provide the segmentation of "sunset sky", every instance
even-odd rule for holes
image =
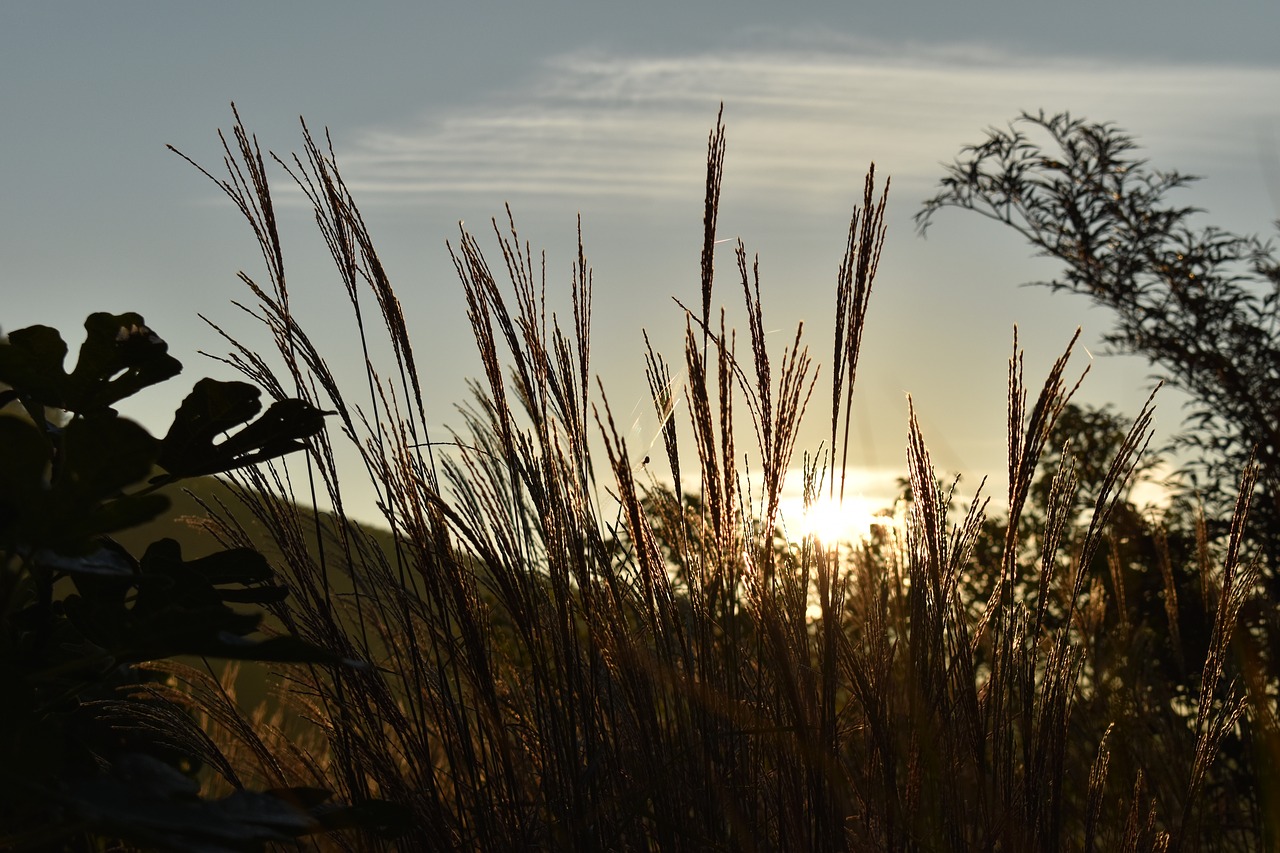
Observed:
[[[315,129],[329,127],[337,157],[400,293],[428,380],[436,424],[455,423],[466,375],[479,375],[461,293],[445,246],[463,221],[491,247],[487,222],[510,203],[523,239],[547,252],[548,290],[565,305],[579,212],[595,283],[596,366],[638,455],[655,439],[644,390],[642,326],[669,356],[676,357],[684,319],[671,297],[696,302],[706,139],[722,101],[729,140],[719,234],[760,255],[766,325],[779,353],[801,319],[818,362],[829,361],[832,288],[849,217],[869,162],[892,179],[888,241],[872,301],[856,401],[858,465],[880,473],[866,488],[876,498],[903,466],[907,392],[911,394],[940,472],[992,477],[997,497],[1003,490],[1005,380],[1014,323],[1026,347],[1028,380],[1037,381],[1080,325],[1079,370],[1096,355],[1081,398],[1135,415],[1151,384],[1142,361],[1101,356],[1098,343],[1111,318],[1085,301],[1018,285],[1056,274],[1056,264],[1032,257],[1015,235],[972,215],[944,212],[925,241],[910,220],[960,147],[1025,110],[1062,111],[1115,123],[1137,135],[1154,165],[1206,177],[1179,199],[1209,210],[1204,221],[1244,232],[1270,232],[1280,213],[1280,6],[1273,0],[1012,2],[662,3],[631,4],[523,3],[11,3],[0,6],[0,258],[4,258],[0,327],[56,325],[75,349],[89,311],[139,311],[186,365],[184,376],[125,409],[158,431],[195,378],[231,375],[196,352],[226,350],[198,313],[266,348],[269,338],[230,303],[247,297],[235,274],[263,272],[249,230],[213,185],[164,147],[169,142],[212,170],[221,162],[216,130],[230,128],[232,101],[264,147],[282,154],[301,148],[300,115]],[[289,274],[299,310],[334,361],[356,360],[341,291],[299,197],[279,174]],[[718,256],[720,302],[738,309],[732,242]],[[1157,421],[1163,436],[1180,423],[1180,400],[1164,393]],[[824,433],[826,413],[818,403],[800,446],[814,448]]]

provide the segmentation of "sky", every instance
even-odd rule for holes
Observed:
[[[766,326],[776,357],[802,320],[816,360],[828,361],[833,289],[848,220],[869,164],[891,179],[888,240],[871,302],[855,406],[855,463],[870,472],[865,491],[879,500],[903,467],[909,393],[940,472],[1004,486],[1005,391],[1013,325],[1018,324],[1030,384],[1038,383],[1078,326],[1084,330],[1072,364],[1093,366],[1079,399],[1135,416],[1151,385],[1152,370],[1138,359],[1103,356],[1099,342],[1111,318],[1083,300],[1020,285],[1058,272],[1007,230],[970,214],[945,211],[922,240],[910,221],[960,147],[1029,109],[1110,120],[1136,135],[1154,165],[1205,177],[1180,197],[1209,211],[1202,220],[1245,233],[1269,233],[1280,214],[1280,7],[1274,0],[1013,2],[647,3],[167,3],[161,2],[0,4],[0,258],[0,329],[44,323],[61,329],[74,350],[89,311],[139,311],[186,365],[184,378],[143,394],[126,412],[161,433],[175,405],[199,376],[233,377],[198,351],[227,351],[200,314],[265,349],[269,338],[231,303],[248,296],[235,273],[263,273],[251,233],[216,187],[164,147],[169,143],[215,171],[222,158],[216,132],[230,127],[232,101],[263,147],[284,155],[301,148],[299,117],[331,134],[335,151],[398,291],[425,371],[434,425],[459,423],[452,406],[466,398],[465,377],[480,374],[446,240],[456,244],[460,221],[494,249],[489,223],[509,202],[522,238],[546,253],[550,298],[565,309],[579,214],[595,284],[595,365],[637,457],[656,439],[644,387],[642,327],[677,362],[684,320],[672,297],[696,304],[706,140],[722,102],[728,141],[719,234],[759,255]],[[298,312],[338,365],[358,362],[342,293],[300,198],[277,173],[289,275]],[[718,254],[718,302],[738,309],[732,242]],[[1166,438],[1181,424],[1180,398],[1162,391],[1156,426]],[[816,404],[799,446],[814,449],[825,431],[826,413]]]

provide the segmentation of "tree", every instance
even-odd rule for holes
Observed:
[[[945,206],[970,210],[1014,228],[1042,254],[1064,262],[1064,275],[1042,285],[1087,296],[1114,311],[1115,325],[1103,338],[1114,351],[1144,356],[1171,385],[1190,395],[1189,416],[1173,448],[1189,452],[1188,482],[1207,506],[1209,527],[1223,534],[1243,471],[1256,459],[1258,478],[1247,531],[1262,557],[1258,578],[1266,593],[1242,606],[1236,651],[1252,698],[1247,736],[1259,756],[1275,753],[1280,744],[1274,713],[1280,657],[1280,615],[1270,603],[1280,600],[1280,309],[1280,261],[1269,242],[1193,223],[1197,208],[1170,204],[1166,197],[1195,178],[1149,168],[1132,137],[1110,124],[1041,113],[1020,115],[1005,129],[989,129],[986,141],[964,148],[915,218],[922,235]],[[1280,790],[1266,759],[1254,762],[1260,814],[1272,813]]]
[[[1254,506],[1252,532],[1267,557],[1269,592],[1280,599],[1280,315],[1280,261],[1268,242],[1191,222],[1198,209],[1168,203],[1166,196],[1196,179],[1147,167],[1132,137],[1108,123],[1091,123],[1064,113],[1049,117],[1023,113],[1005,129],[989,129],[986,141],[964,148],[940,182],[940,189],[915,216],[923,235],[938,211],[948,206],[971,210],[1016,229],[1043,255],[1060,259],[1066,266],[1063,276],[1042,285],[1087,296],[1115,313],[1115,326],[1103,339],[1116,351],[1144,356],[1170,384],[1191,396],[1187,427],[1174,443],[1190,453],[1189,480],[1217,516],[1231,508],[1241,470],[1253,455],[1259,463],[1261,498]]]

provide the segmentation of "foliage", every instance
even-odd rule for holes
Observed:
[[[1252,736],[1259,752],[1280,756],[1280,735],[1275,708],[1280,689],[1280,613],[1273,604],[1280,599],[1280,436],[1280,263],[1271,244],[1194,222],[1198,209],[1172,204],[1167,197],[1195,179],[1155,169],[1136,154],[1136,141],[1113,125],[1060,115],[1023,114],[1005,129],[990,129],[984,142],[966,147],[944,175],[938,192],[915,217],[922,233],[944,207],[973,211],[1013,228],[1041,253],[1065,263],[1063,276],[1046,284],[1049,288],[1083,295],[1112,310],[1116,325],[1104,339],[1118,351],[1142,355],[1190,399],[1186,428],[1172,443],[1183,459],[1190,491],[1180,494],[1182,534],[1150,530],[1130,538],[1130,545],[1142,541],[1146,553],[1138,559],[1151,586],[1157,574],[1169,572],[1167,548],[1192,550],[1190,529],[1200,525],[1220,549],[1230,546],[1232,533],[1226,520],[1237,499],[1238,472],[1257,462],[1259,495],[1252,505],[1246,540],[1259,551],[1258,574],[1261,596],[1241,609],[1245,627],[1238,635],[1235,673],[1250,685]],[[1208,600],[1199,581],[1189,579],[1180,595]],[[1208,514],[1197,519],[1190,507],[1197,499],[1207,502]],[[1269,799],[1275,802],[1275,781],[1262,780]]]
[[[56,330],[40,325],[14,331],[0,347],[0,403],[11,411],[0,416],[0,663],[5,685],[0,713],[0,845],[7,849],[91,849],[112,839],[153,847],[188,850],[252,850],[345,820],[340,808],[323,805],[327,792],[298,788],[256,792],[240,788],[221,800],[202,798],[194,774],[210,750],[183,710],[163,699],[140,663],[183,655],[350,666],[348,662],[294,636],[255,637],[262,615],[243,606],[280,603],[287,592],[259,553],[240,547],[186,561],[174,539],[153,541],[138,559],[110,536],[156,517],[169,504],[156,485],[196,474],[221,473],[298,449],[323,426],[323,413],[297,399],[277,402],[260,416],[259,390],[242,382],[200,381],[184,400],[166,436],[158,440],[111,408],[132,394],[176,375],[182,367],[139,314],[94,313],[85,322],[87,336],[71,373],[62,368],[68,348]]]
[[[839,496],[860,341],[884,236],[885,196],[870,173],[837,270],[832,384],[815,397],[816,370],[799,329],[779,354],[768,346],[758,270],[739,241],[735,257],[750,356],[740,357],[724,311],[715,316],[717,219],[726,134],[720,122],[709,138],[700,299],[684,316],[685,347],[672,362],[650,348],[645,361],[667,465],[642,461],[616,427],[603,386],[591,378],[591,274],[581,242],[571,267],[567,320],[547,313],[544,271],[510,219],[492,232],[502,262],[491,266],[477,236],[463,230],[452,250],[485,373],[460,430],[445,441],[427,431],[422,385],[404,315],[358,210],[331,157],[304,128],[304,153],[278,161],[308,198],[346,290],[364,351],[375,351],[365,303],[372,296],[396,358],[385,374],[368,361],[359,405],[351,401],[294,315],[267,170],[258,142],[237,122],[219,185],[249,221],[267,262],[265,283],[245,275],[278,350],[279,368],[242,341],[229,360],[265,387],[295,387],[315,409],[334,409],[396,539],[381,550],[342,512],[350,480],[326,434],[317,435],[307,472],[338,512],[325,522],[263,488],[303,481],[269,465],[242,469],[237,479],[259,522],[273,533],[293,596],[270,607],[309,641],[376,664],[371,670],[297,669],[294,695],[327,743],[330,777],[351,800],[376,792],[412,814],[402,844],[415,849],[724,850],[1255,850],[1271,844],[1266,793],[1251,785],[1262,754],[1236,738],[1246,706],[1229,657],[1255,578],[1241,546],[1257,469],[1245,468],[1227,546],[1215,552],[1201,526],[1186,542],[1145,523],[1124,499],[1150,436],[1152,402],[1117,436],[1114,420],[1082,418],[1074,425],[1111,458],[1082,460],[1058,441],[1072,420],[1067,351],[1032,397],[1016,342],[1010,363],[1008,517],[989,523],[982,496],[963,512],[937,478],[915,416],[908,415],[910,503],[900,521],[851,546],[786,538],[779,523],[780,499],[796,450],[797,427],[812,401],[831,399],[829,448],[802,456],[806,496]],[[224,736],[252,753],[277,755],[292,785],[316,785],[326,774],[241,725]],[[1147,542],[1161,550],[1170,562],[1155,591]],[[386,849],[374,833],[349,838],[353,849]],[[1176,629],[1187,642],[1150,651]],[[1044,458],[1056,463],[1046,490],[1040,477]]]
[[[1197,208],[1170,204],[1166,197],[1195,179],[1155,169],[1137,155],[1134,139],[1111,124],[1090,122],[1067,115],[1023,114],[1005,129],[990,129],[984,142],[966,147],[941,180],[939,192],[926,202],[915,218],[923,234],[939,210],[949,207],[970,210],[1014,228],[1041,254],[1064,262],[1064,276],[1047,283],[1052,290],[1082,294],[1113,311],[1116,326],[1104,339],[1119,351],[1145,356],[1171,383],[1191,396],[1191,416],[1178,444],[1196,453],[1192,483],[1218,511],[1233,504],[1238,473],[1255,454],[1266,499],[1254,508],[1253,531],[1273,567],[1280,566],[1280,328],[1280,263],[1271,246],[1251,237],[1193,223]],[[1269,578],[1272,597],[1280,596],[1280,574]]]

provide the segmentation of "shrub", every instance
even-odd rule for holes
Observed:
[[[85,322],[87,335],[74,370],[65,372],[66,345],[56,330],[39,325],[13,331],[0,347],[0,407],[9,410],[0,417],[0,667],[6,684],[0,704],[0,848],[97,850],[116,842],[186,850],[247,850],[351,821],[352,811],[324,804],[329,792],[315,789],[247,790],[183,706],[173,703],[143,664],[180,655],[352,665],[294,636],[254,637],[261,615],[241,606],[280,603],[286,593],[261,555],[245,547],[185,561],[177,541],[161,538],[136,558],[110,535],[156,517],[169,503],[156,489],[186,477],[224,472],[300,449],[323,425],[323,413],[300,400],[279,400],[260,415],[259,390],[244,383],[201,380],[181,405],[165,438],[156,440],[140,425],[118,415],[113,406],[140,390],[177,374],[182,367],[139,314],[94,313]],[[219,800],[200,796],[196,772],[205,761],[224,773],[235,790]]]

